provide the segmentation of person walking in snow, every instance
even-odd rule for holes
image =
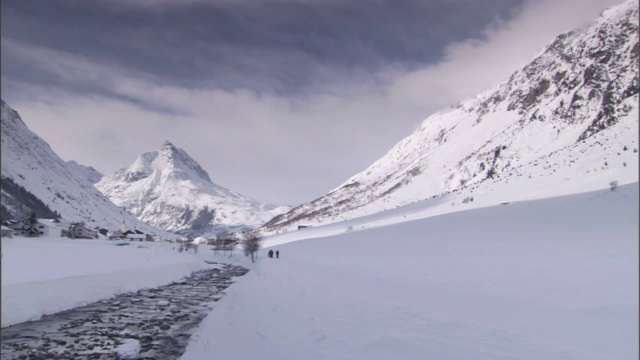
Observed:
[[[276,258],[279,258],[279,250],[276,250]]]
[[[269,258],[273,258],[273,250],[269,250],[268,255]]]

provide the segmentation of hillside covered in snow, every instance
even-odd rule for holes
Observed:
[[[611,180],[626,183],[638,181],[638,71],[639,53],[638,30],[638,2],[630,0],[608,10],[588,26],[558,36],[536,58],[505,81],[454,107],[429,116],[415,132],[401,141],[384,156],[328,194],[274,218],[263,229],[277,232],[294,230],[298,224],[314,225],[334,222],[396,208],[400,206],[450,193],[465,194],[470,199],[487,191],[499,190],[516,185],[525,190],[511,200],[518,200],[563,187],[569,194],[592,190],[581,187],[586,177],[603,176],[599,187],[606,188]]]
[[[104,175],[91,166],[88,166],[80,164],[72,160],[67,162],[67,166],[73,169],[87,179],[90,183],[94,184],[98,182]]]
[[[38,217],[50,217],[57,215],[68,222],[77,222],[84,221],[91,229],[97,226],[112,230],[119,229],[123,223],[130,229],[137,229],[146,233],[170,236],[169,234],[142,222],[114,204],[99,192],[87,178],[75,167],[71,167],[56,154],[47,143],[29,129],[16,111],[2,101],[1,106],[1,143],[2,199],[3,214],[18,218],[30,215],[35,210]],[[32,207],[28,204],[39,204]],[[24,201],[30,199],[29,203]]]

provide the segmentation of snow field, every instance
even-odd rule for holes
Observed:
[[[281,259],[268,259],[264,248],[254,269],[233,287],[203,322],[181,359],[207,359],[214,354],[223,358],[246,359],[564,359],[637,359],[638,352],[638,183],[633,183],[612,192],[608,189],[574,195],[459,212],[391,225],[286,243],[278,242],[278,235],[265,241],[281,252]],[[336,229],[329,226],[298,231],[321,236],[324,229],[333,234]]]
[[[132,242],[127,246],[116,246],[114,241],[16,237],[2,239],[2,327],[107,298],[119,293],[163,285],[207,266],[202,260],[236,263],[253,269],[231,286],[193,336],[182,359],[208,359],[214,354],[222,358],[245,359],[425,359],[636,359],[638,355],[638,182],[614,190],[604,189],[581,194],[492,206],[505,195],[490,191],[477,207],[451,213],[450,198],[438,198],[354,220],[268,237],[255,265],[237,250],[232,257],[214,255],[209,246],[201,245],[197,255],[178,251],[175,243]],[[269,248],[280,251],[280,259],[270,259],[265,255]],[[136,353],[135,347],[127,346],[123,353]]]

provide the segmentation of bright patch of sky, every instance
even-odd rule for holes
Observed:
[[[373,162],[418,126],[431,113],[470,96],[490,85],[505,80],[512,71],[527,62],[557,35],[596,18],[601,11],[618,2],[610,0],[434,1],[277,0],[261,1],[192,0],[106,1],[24,1],[2,1],[2,97],[19,112],[29,128],[46,140],[64,160],[74,160],[108,174],[131,164],[139,154],[159,149],[166,139],[188,152],[208,172],[214,182],[255,199],[276,204],[295,205],[318,198]]]

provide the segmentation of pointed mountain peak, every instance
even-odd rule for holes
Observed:
[[[167,140],[163,144],[161,148],[156,153],[172,162],[179,161],[185,157],[190,158],[188,154],[181,149],[175,146],[174,144]]]
[[[170,167],[171,171],[181,171],[190,174],[196,178],[199,178],[207,182],[212,182],[207,172],[185,151],[177,147],[168,140],[163,143],[161,150],[157,152],[159,158],[166,162]],[[147,159],[149,163],[155,161],[156,157]],[[187,177],[191,177],[188,174]]]
[[[212,183],[208,174],[190,155],[167,140],[163,144],[159,150],[141,154],[136,159],[128,168],[121,169],[118,176],[127,183],[131,183],[148,178],[156,172],[168,174],[168,178],[184,180],[197,180]]]
[[[141,220],[167,231],[175,231],[187,236],[198,236],[208,234],[214,234],[227,229],[231,231],[258,226],[290,208],[286,207],[277,208],[246,197],[213,183],[206,172],[186,151],[175,146],[166,140],[160,149],[140,155],[130,167],[104,178],[95,187],[117,204],[136,216]]]

